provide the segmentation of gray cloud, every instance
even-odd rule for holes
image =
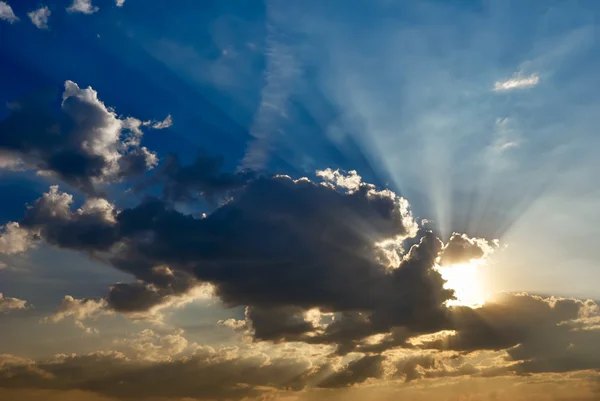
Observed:
[[[435,348],[470,352],[478,350],[501,350],[506,349],[510,358],[515,361],[522,361],[514,368],[519,372],[556,372],[600,368],[600,353],[594,344],[600,340],[600,332],[593,324],[585,325],[586,321],[598,316],[598,306],[595,302],[561,298],[545,298],[524,294],[501,293],[486,302],[481,308],[473,309],[465,307],[452,308],[451,317],[455,334],[427,345]],[[574,322],[579,322],[581,326],[573,326]]]
[[[254,173],[249,171],[242,171],[235,173],[229,173],[221,172],[222,163],[221,159],[202,154],[200,154],[191,165],[182,166],[177,155],[170,153],[157,170],[155,175],[151,179],[137,187],[138,191],[157,185],[162,185],[165,199],[173,202],[184,201],[191,201],[201,197],[210,202],[214,202],[229,192],[237,189],[245,185],[254,178]]]
[[[105,200],[91,198],[77,211],[71,211],[72,198],[54,187],[30,207],[14,229],[26,230],[32,240],[39,239],[61,247],[89,252],[137,278],[138,282],[114,284],[104,302],[106,309],[139,316],[193,298],[191,294],[204,283],[213,284],[215,293],[226,306],[247,306],[245,320],[223,323],[250,334],[258,341],[286,342],[293,341],[337,346],[337,355],[355,351],[377,356],[395,348],[429,348],[470,353],[481,350],[507,350],[509,357],[518,362],[513,369],[521,373],[595,368],[600,356],[589,349],[597,338],[596,331],[574,327],[573,322],[599,314],[596,303],[565,299],[545,299],[528,295],[502,294],[477,309],[445,305],[453,296],[435,266],[441,260],[451,264],[484,257],[496,247],[496,243],[455,233],[445,245],[433,233],[423,230],[416,233],[416,226],[405,201],[390,191],[378,191],[373,186],[334,175],[328,183],[318,184],[307,179],[293,180],[286,176],[257,177],[234,191],[234,197],[203,219],[177,212],[165,201],[149,197],[134,208],[118,211]],[[418,346],[411,343],[411,337],[453,329],[456,334]],[[381,243],[394,245],[386,250],[397,253],[398,266],[382,261]],[[420,371],[405,371],[405,377],[430,377],[420,369],[431,369],[419,364]],[[402,240],[416,236],[418,240],[404,253]],[[464,366],[443,374],[469,374],[470,366]],[[339,377],[331,385],[355,379]],[[366,373],[354,377],[360,379],[374,377]],[[375,361],[366,371],[377,370]],[[370,340],[375,335],[383,335],[378,341]]]
[[[21,106],[0,123],[0,151],[20,160],[24,168],[37,169],[43,174],[54,176],[90,195],[99,196],[98,185],[140,175],[158,163],[155,154],[140,146],[143,134],[141,130],[142,122],[132,117],[120,118],[99,99],[96,91],[91,88],[82,89],[73,81],[66,81],[59,116],[51,113],[52,99],[46,99],[42,96],[32,97],[21,102]]]

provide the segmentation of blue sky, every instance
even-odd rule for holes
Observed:
[[[54,185],[73,196],[71,220],[91,200],[117,216],[126,208],[136,209],[154,195],[176,212],[199,221],[203,213],[225,226],[227,204],[236,205],[236,199],[252,202],[256,182],[279,175],[328,182],[332,189],[349,197],[360,185],[354,179],[386,189],[407,200],[417,231],[412,232],[403,213],[403,243],[392,251],[401,259],[410,259],[408,250],[428,228],[448,247],[454,232],[463,233],[482,253],[476,286],[485,295],[504,291],[599,300],[600,182],[597,178],[600,116],[600,45],[598,30],[600,5],[593,1],[432,0],[407,2],[384,0],[228,1],[96,0],[0,1],[0,121],[4,142],[0,141],[0,227],[0,293],[35,306],[5,316],[9,341],[0,351],[35,358],[61,353],[70,345],[75,353],[92,352],[145,327],[158,333],[197,342],[226,347],[241,341],[235,323],[254,319],[243,307],[258,307],[247,293],[241,299],[228,293],[231,277],[206,279],[194,269],[194,280],[205,280],[218,289],[212,296],[197,295],[195,286],[167,296],[156,310],[144,317],[105,306],[107,289],[117,282],[156,284],[135,269],[118,264],[101,249],[80,248],[51,240],[47,231],[28,231],[28,245],[18,252],[2,251],[10,223],[28,224],[23,213]],[[121,128],[100,128],[97,133],[131,135],[138,142],[127,144],[121,136],[98,151],[106,165],[90,179],[69,171],[71,162],[53,169],[56,154],[43,158],[45,139],[35,134],[20,143],[11,119],[30,106],[36,109],[23,133],[49,115],[64,129],[63,112],[85,138],[82,150],[95,141],[79,106],[101,107],[98,112]],[[91,299],[100,305],[74,317],[80,323],[90,316],[101,335],[92,338],[70,324],[42,325],[52,340],[41,346],[32,346],[40,321],[60,311],[67,294],[76,300]],[[377,230],[360,220],[355,213],[342,219],[344,226],[374,240]],[[193,163],[199,155],[219,158],[223,175],[214,172],[210,161],[175,177],[168,174]],[[137,175],[126,173],[125,154],[140,156],[143,149],[147,169]],[[281,201],[296,205],[294,196],[271,201],[265,189],[264,207],[279,211]],[[313,302],[292,306],[342,314],[342,309]],[[274,247],[289,234],[272,235],[256,227],[256,233],[272,239]],[[240,254],[251,248],[264,259],[262,243],[238,247]],[[168,322],[156,328],[156,316],[164,313]],[[226,193],[209,193],[218,184],[226,187]],[[214,181],[189,189],[207,177]],[[306,255],[317,254],[306,244]]]

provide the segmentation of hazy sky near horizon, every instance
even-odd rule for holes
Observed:
[[[600,93],[599,4],[593,1],[528,0],[318,1],[71,0],[0,0],[0,399],[47,400],[351,400],[404,398],[419,400],[596,400],[600,395],[600,315],[599,300],[600,170]]]

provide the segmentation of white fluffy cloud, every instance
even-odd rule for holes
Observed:
[[[40,29],[48,29],[48,20],[51,14],[50,9],[46,6],[42,6],[36,10],[32,11],[27,14],[35,26]]]
[[[117,7],[122,7],[124,5],[125,1],[126,0],[116,0],[116,3]]]
[[[14,13],[10,5],[3,1],[0,1],[0,20],[4,20],[13,23],[19,20],[19,19]]]
[[[91,0],[73,0],[73,2],[71,6],[67,8],[67,11],[71,13],[75,13],[77,12],[85,14],[91,14],[96,12],[100,9],[99,8],[95,6],[93,6]]]
[[[502,82],[501,81],[497,81],[494,86],[494,91],[505,91],[524,88],[535,87],[540,81],[540,77],[536,74],[532,74],[525,77],[518,75],[513,78],[507,80]]]

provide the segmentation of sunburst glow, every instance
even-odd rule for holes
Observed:
[[[447,302],[448,306],[457,305],[461,305],[473,307],[481,306],[485,300],[485,293],[482,283],[481,270],[485,263],[483,260],[473,260],[468,263],[449,265],[451,266],[439,266],[438,270],[446,282],[445,288],[454,289],[456,299]]]

